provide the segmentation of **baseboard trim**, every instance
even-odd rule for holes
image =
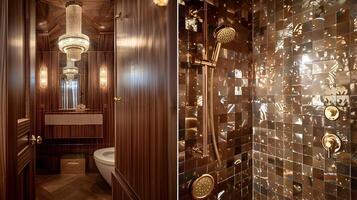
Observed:
[[[123,175],[117,170],[115,170],[112,174],[113,183],[112,186],[113,187],[120,187],[121,190],[125,192],[126,196],[130,198],[130,200],[140,200],[139,196],[130,185]],[[117,190],[116,190],[113,188],[113,191],[119,191]],[[118,185],[114,185],[117,183],[118,183]],[[113,197],[115,196],[114,194]]]

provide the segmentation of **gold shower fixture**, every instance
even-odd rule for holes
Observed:
[[[335,106],[330,106],[326,107],[324,111],[325,117],[329,120],[334,121],[338,119],[339,117],[339,109]]]
[[[203,174],[203,175],[196,179],[192,184],[192,191],[191,191],[193,199],[204,199],[208,197],[212,192],[214,188],[215,182],[214,177],[209,174]]]
[[[214,50],[212,55],[211,62],[216,63],[217,63],[219,54],[221,47],[222,44],[228,43],[234,40],[236,33],[235,29],[231,27],[227,26],[221,25],[214,31],[214,36],[216,39],[216,46]]]
[[[327,133],[322,137],[322,145],[327,152],[327,157],[330,158],[332,154],[337,152],[341,149],[342,143],[341,139],[336,135],[335,134]]]
[[[82,53],[87,51],[89,47],[89,37],[82,33],[82,10],[81,3],[74,1],[70,1],[66,3],[66,34],[59,37],[58,43],[59,49],[63,52],[67,54],[67,59],[71,61],[80,61]]]
[[[216,39],[216,44],[214,49],[210,60],[204,60],[206,59],[200,60],[195,60],[195,64],[197,64],[206,65],[211,67],[215,67],[218,60],[219,54],[221,49],[221,45],[227,43],[228,43],[234,40],[236,34],[236,30],[232,27],[223,25],[219,25],[221,26],[217,27],[213,34],[215,39]]]

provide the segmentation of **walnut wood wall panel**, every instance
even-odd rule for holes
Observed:
[[[120,200],[128,199],[133,200],[138,200],[140,199],[139,196],[129,184],[123,176],[118,170],[115,170],[114,174],[113,172],[112,185],[113,199],[115,200],[119,199]]]
[[[168,109],[169,107],[168,116],[168,163],[169,161],[168,168],[168,179],[169,183],[168,185],[169,199],[178,199],[178,187],[177,183],[178,171],[178,137],[176,133],[178,132],[178,101],[177,103],[178,95],[178,66],[178,30],[177,23],[171,20],[178,20],[178,16],[177,11],[178,10],[176,1],[170,1],[167,10],[171,17],[167,27],[167,40],[169,41],[167,50],[168,54],[168,65],[170,66],[168,70],[168,75],[169,79],[168,84]]]
[[[86,106],[93,111],[97,111],[103,113],[103,134],[101,138],[89,138],[57,139],[53,140],[46,138],[46,128],[44,124],[44,113],[49,112],[57,111],[60,106],[60,86],[58,74],[59,74],[59,60],[60,52],[56,51],[41,51],[37,53],[37,76],[42,65],[48,67],[48,87],[44,89],[40,88],[39,84],[37,81],[36,92],[36,132],[43,137],[44,143],[38,146],[37,157],[37,165],[38,173],[59,173],[60,168],[59,161],[61,155],[71,153],[81,153],[86,154],[87,166],[87,172],[97,171],[92,156],[93,152],[97,149],[110,146],[114,146],[114,126],[113,77],[113,64],[114,60],[113,55],[113,51],[90,51],[82,55],[83,60],[87,60],[87,63],[79,62],[80,68],[86,64],[88,72],[87,89],[87,95]],[[108,84],[107,88],[100,88],[99,83],[99,67],[107,66],[108,76]],[[86,126],[81,126],[77,136],[89,128]],[[68,133],[60,132],[68,129],[58,129],[57,132],[60,136]],[[88,134],[94,136],[91,132]]]
[[[0,10],[0,30],[2,30],[0,33],[0,48],[0,192],[0,200],[5,200],[5,187],[6,181],[5,183],[6,177],[5,179],[6,173],[6,129],[7,119],[6,121],[7,115],[7,70],[6,71],[7,55],[6,51],[7,43],[7,28],[6,24],[7,20],[7,0],[3,0],[0,4],[1,5]]]
[[[72,139],[93,138],[103,138],[103,129],[102,125],[54,125],[52,126],[45,126],[45,130],[44,134],[45,138],[52,139]]]
[[[113,195],[115,199],[128,199],[159,200],[174,199],[176,184],[175,180],[176,172],[176,142],[172,142],[176,137],[176,67],[176,39],[172,39],[175,33],[176,19],[176,1],[169,1],[170,5],[163,7],[156,6],[152,0],[139,1],[135,0],[129,1],[117,0],[115,13],[118,17],[115,25],[116,63],[116,96],[122,97],[122,101],[116,103],[116,171],[113,177]]]

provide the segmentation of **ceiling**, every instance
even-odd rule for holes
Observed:
[[[114,40],[113,36],[114,28],[114,0],[81,0],[83,10],[82,17],[82,32],[89,36],[91,45],[90,46],[90,50],[97,50],[104,51],[113,50],[114,46]],[[59,36],[65,34],[66,26],[66,20],[65,5],[68,0],[37,0],[37,48],[40,50],[58,50],[57,41]]]

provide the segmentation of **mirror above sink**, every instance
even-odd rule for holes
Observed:
[[[62,110],[76,110],[79,105],[87,105],[87,98],[88,64],[88,54],[86,53],[82,54],[82,60],[74,62],[70,61],[68,62],[64,53],[60,53],[59,58],[60,56],[58,75],[60,77],[59,84],[60,89],[59,102],[60,102],[59,109]],[[85,108],[86,111],[90,108]]]

